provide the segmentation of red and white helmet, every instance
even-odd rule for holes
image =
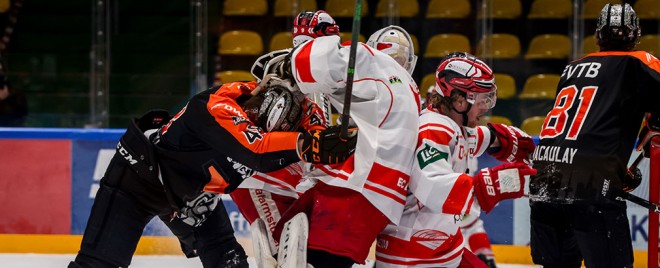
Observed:
[[[414,53],[414,48],[412,40],[409,34],[402,27],[391,25],[377,31],[370,36],[366,43],[367,45],[387,54],[393,58],[410,73],[412,74],[416,65],[417,57]]]
[[[297,15],[294,20],[292,33],[293,37],[293,45],[295,47],[309,40],[322,36],[339,35],[339,28],[335,21],[328,13],[323,10],[319,10],[315,12],[309,11],[303,11]]]
[[[468,53],[462,52],[453,52],[444,57],[441,61],[436,71],[436,85],[435,89],[437,93],[444,97],[450,97],[454,90],[458,90],[465,93],[467,101],[473,105],[479,105],[480,108],[485,108],[489,109],[495,106],[497,89],[495,84],[493,71],[487,64]]]

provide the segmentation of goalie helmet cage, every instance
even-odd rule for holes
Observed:
[[[649,191],[649,201],[656,204],[660,203],[660,136],[656,136],[651,141],[650,148],[651,152],[650,156]],[[656,263],[655,267],[658,267],[659,259],[658,251],[659,247],[659,214],[649,211],[648,232],[648,267],[654,267],[650,264]]]

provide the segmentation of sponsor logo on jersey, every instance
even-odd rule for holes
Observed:
[[[402,81],[396,76],[390,76],[389,79],[390,84],[402,84]]]
[[[428,165],[439,160],[443,159],[447,159],[448,155],[447,153],[439,151],[438,149],[433,147],[428,144],[424,144],[424,148],[417,153],[417,157],[419,164],[420,168],[423,169]]]
[[[254,174],[254,170],[236,161],[229,157],[227,157],[227,160],[232,163],[232,165],[233,169],[237,171],[241,176],[243,180],[246,179]]]
[[[447,241],[452,239],[452,236],[445,233],[437,230],[432,230],[427,229],[418,231],[412,235],[411,240],[413,242],[415,242],[432,250],[435,250],[442,245]]]
[[[237,125],[243,123],[248,123],[251,122],[247,119],[243,117],[237,116],[232,116],[232,120],[235,125]]]

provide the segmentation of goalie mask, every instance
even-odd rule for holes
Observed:
[[[293,45],[295,47],[309,40],[322,36],[339,35],[339,28],[334,19],[329,14],[322,10],[315,11],[317,12],[308,11],[304,11],[298,14],[294,20],[292,32],[293,38]]]
[[[244,109],[249,119],[257,126],[268,132],[275,131],[296,131],[300,123],[302,115],[302,110],[301,106],[304,96],[300,91],[293,92],[289,89],[281,85],[273,85],[265,88],[245,104]]]
[[[620,50],[631,51],[639,41],[641,34],[641,30],[638,17],[632,7],[628,4],[612,4],[608,3],[602,9],[597,21],[596,36],[598,43],[602,50]]]
[[[417,61],[417,57],[414,53],[414,48],[412,40],[409,34],[402,28],[398,26],[390,25],[372,34],[367,41],[367,45],[387,54],[393,58],[412,75]]]
[[[435,89],[437,93],[444,97],[451,97],[453,92],[457,90],[463,93],[469,104],[485,109],[490,109],[494,107],[496,102],[496,86],[494,82],[494,75],[490,67],[485,63],[469,53],[459,52],[454,52],[444,57],[438,67],[436,74],[436,84]]]

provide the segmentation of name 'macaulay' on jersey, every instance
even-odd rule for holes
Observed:
[[[417,86],[406,70],[389,56],[367,46],[359,42],[357,49],[355,72],[350,111],[350,116],[359,129],[356,150],[353,156],[343,163],[335,165],[320,165],[308,175],[312,178],[318,179],[330,185],[352,189],[363,194],[366,199],[393,222],[398,224],[406,198],[406,190],[410,175],[417,134],[418,114],[420,102],[419,92]],[[350,47],[340,45],[340,38],[336,36],[327,36],[311,40],[297,48],[293,53],[292,62],[293,73],[297,83],[303,93],[326,93],[334,107],[342,112]]]
[[[487,127],[481,126],[470,128],[460,126],[448,117],[427,109],[422,111],[419,120],[419,133],[412,174],[403,215],[399,225],[389,224],[379,236],[377,242],[376,256],[379,267],[457,267],[461,261],[461,257],[465,246],[463,237],[459,230],[465,215],[469,213],[478,215],[480,211],[474,199],[472,177],[466,174],[471,172],[470,168],[476,168],[477,157],[485,152],[490,143],[491,133]]]
[[[557,96],[553,109],[548,113],[539,136],[540,142],[532,156],[534,167],[538,169],[539,174],[530,178],[530,201],[550,201],[568,203],[583,199],[596,200],[611,187],[621,188],[621,180],[627,169],[626,165],[633,149],[634,144],[644,113],[660,111],[660,61],[650,54],[643,51],[632,52],[601,52],[589,54],[583,58],[569,63],[564,70],[557,88]]]

